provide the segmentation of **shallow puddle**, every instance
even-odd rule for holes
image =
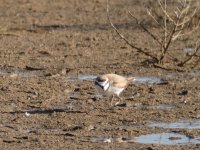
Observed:
[[[152,122],[147,126],[152,127],[157,127],[164,128],[179,129],[200,129],[200,120],[181,120],[176,122],[170,123],[156,122]]]
[[[153,77],[135,77],[134,83],[135,81],[135,83],[146,84],[165,84],[169,83],[165,80],[161,78],[152,76]]]
[[[91,137],[90,140],[92,142],[97,142],[100,143],[98,142],[103,143],[109,143],[113,142],[113,138],[109,137]]]
[[[92,75],[78,75],[76,78],[75,76],[67,77],[66,80],[68,82],[81,81],[85,81],[83,80],[88,81],[94,81],[94,79],[98,76]]]
[[[137,76],[134,81],[135,83],[144,84],[167,84],[167,81],[161,78],[157,77],[152,77],[154,76],[150,77],[141,77]],[[81,81],[85,80],[88,81],[94,81],[97,76],[95,75],[78,75],[77,77],[73,76],[68,77],[67,76],[66,81],[71,81],[71,82],[80,80]]]
[[[46,133],[46,134],[51,133],[52,133],[56,132],[54,133],[59,132],[63,132],[63,129],[55,128],[48,128],[50,129],[46,128],[30,128],[26,130],[22,130],[24,131],[21,133],[28,134],[33,132],[42,131]]]
[[[200,71],[198,70],[196,71],[190,72],[190,75],[194,77],[200,77]]]
[[[167,110],[169,110],[175,108],[175,106],[174,105],[166,104],[161,104],[159,105],[153,106],[149,106],[149,108],[154,109]]]
[[[187,72],[178,72],[180,73],[176,72],[172,72],[167,74],[166,77],[167,79],[171,79],[182,80],[186,78],[187,77],[200,77],[200,70],[193,70],[195,71]]]
[[[170,145],[178,145],[195,144],[199,144],[200,142],[200,138],[192,138],[188,136],[180,134],[174,133],[159,133],[155,134],[152,134],[142,135],[138,137],[135,138],[134,141],[142,144],[153,144]]]
[[[189,55],[190,55],[194,54],[195,50],[194,48],[184,48],[183,51],[185,53]]]
[[[102,136],[95,136],[93,137],[86,137],[81,139],[81,141],[89,141],[95,143],[111,143],[116,142],[123,143],[121,142],[126,142],[129,140],[124,139],[120,137],[121,138],[117,138]],[[132,140],[131,142],[133,142]]]
[[[144,105],[139,103],[134,105],[137,109],[152,109],[165,110],[169,110],[175,108],[175,105],[170,104],[166,104],[152,105]]]
[[[19,76],[27,78],[35,77],[40,75],[42,73],[38,70],[35,70],[31,71],[20,69],[17,69],[13,70],[0,70],[0,76],[6,76],[15,77]]]
[[[199,144],[200,142],[200,137],[196,138],[193,138],[189,136],[183,135],[185,134],[171,133],[158,133],[156,134],[150,134],[142,135],[137,137],[131,138],[133,139],[128,139],[120,137],[119,138],[109,137],[102,137],[104,136],[95,137],[85,138],[85,141],[88,141],[98,143],[110,143],[114,142],[123,143],[135,143],[148,144],[152,144],[169,145],[178,145],[195,144]]]
[[[81,75],[77,78],[80,80],[85,80],[92,81],[98,76],[92,75]]]

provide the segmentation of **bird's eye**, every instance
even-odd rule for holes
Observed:
[[[100,82],[104,82],[106,80],[100,79],[102,78],[97,78],[97,81]]]

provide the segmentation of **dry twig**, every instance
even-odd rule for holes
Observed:
[[[183,61],[178,64],[178,66],[182,66],[181,67],[183,66],[193,58],[196,56],[196,57],[200,57],[200,56],[197,55],[197,53],[200,49],[200,45],[198,40],[196,43],[196,45],[194,51],[192,55],[188,56],[188,58],[187,58]]]
[[[116,32],[120,37],[122,39],[130,46],[135,49],[139,51],[137,52],[143,53],[145,55],[150,57],[156,61],[158,61],[158,59],[154,56],[148,52],[147,52],[141,48],[134,45],[125,38],[124,35],[121,34],[116,27],[112,22],[110,18],[109,9],[109,0],[107,0],[107,17],[109,21],[110,24]]]
[[[151,9],[147,9],[147,13],[154,22],[162,29],[161,34],[156,34],[149,30],[146,26],[142,24],[140,20],[136,17],[129,10],[128,12],[130,16],[134,19],[141,29],[143,29],[157,44],[160,48],[160,50],[159,54],[155,54],[150,53],[150,49],[144,48],[139,47],[134,44],[133,44],[121,33],[119,31],[113,23],[112,23],[109,12],[109,0],[107,0],[107,17],[108,19],[110,24],[116,32],[120,37],[122,39],[130,46],[135,49],[139,51],[138,52],[150,57],[154,60],[154,64],[159,64],[157,65],[163,64],[164,61],[167,55],[171,56],[169,49],[170,45],[181,37],[184,37],[193,33],[199,29],[200,24],[200,20],[193,29],[189,29],[189,25],[194,17],[197,13],[197,8],[195,8],[192,12],[191,1],[192,0],[179,0],[178,3],[179,4],[174,12],[174,15],[168,12],[167,7],[167,0],[161,1],[163,0],[157,0],[159,6],[163,14],[162,18],[164,22],[162,23],[159,22],[154,15],[159,13],[152,13]],[[179,66],[183,66],[190,61],[194,57],[200,57],[200,56],[197,56],[197,52],[199,51],[200,47],[199,45],[198,47],[198,42],[196,42],[196,46],[194,54],[188,57],[184,60],[178,63],[175,63]],[[175,59],[173,60],[177,60],[179,59]]]

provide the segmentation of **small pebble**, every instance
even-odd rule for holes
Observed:
[[[31,114],[27,112],[25,112],[26,117],[27,116],[30,116]]]
[[[106,143],[111,143],[112,141],[112,139],[110,138],[106,138],[106,140],[105,138],[103,142]]]
[[[10,77],[13,78],[17,77],[19,75],[17,74],[11,74]]]

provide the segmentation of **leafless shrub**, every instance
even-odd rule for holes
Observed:
[[[161,12],[161,21],[157,18],[157,14],[158,14],[155,9],[150,8],[146,8],[147,12],[147,14],[153,21],[160,30],[159,34],[157,34],[148,29],[146,25],[144,25],[140,22],[143,22],[137,18],[131,11],[128,11],[128,13],[136,22],[140,28],[144,30],[147,35],[149,35],[159,48],[159,51],[155,53],[152,53],[149,48],[145,47],[139,46],[136,44],[131,43],[117,28],[112,22],[110,17],[109,8],[109,4],[108,0],[107,1],[107,16],[110,24],[116,32],[120,37],[122,39],[130,46],[134,49],[135,49],[140,53],[151,58],[153,61],[153,65],[161,67],[165,66],[166,59],[170,59],[171,56],[171,61],[167,60],[167,62],[171,62],[172,65],[173,63],[173,68],[176,67],[182,67],[187,63],[191,62],[194,58],[198,58],[198,60],[200,59],[200,55],[198,55],[198,52],[200,48],[200,44],[199,40],[193,40],[195,44],[193,46],[193,53],[180,58],[176,58],[176,55],[172,57],[173,53],[169,49],[170,46],[177,41],[190,35],[196,31],[198,31],[200,23],[199,19],[198,22],[194,24],[193,21],[198,12],[197,7],[194,10],[191,6],[191,2],[192,4],[193,0],[180,0],[176,1],[176,9],[171,12],[168,11],[168,7],[167,0],[157,0],[158,5]],[[193,22],[192,29],[190,26]],[[196,61],[197,64],[200,61]]]

